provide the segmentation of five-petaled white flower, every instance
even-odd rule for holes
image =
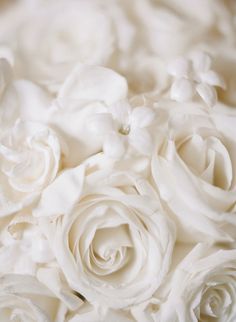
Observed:
[[[108,108],[107,113],[98,113],[93,115],[88,122],[89,129],[97,134],[103,136],[103,151],[108,156],[115,159],[120,159],[127,151],[129,147],[131,147],[143,155],[150,155],[153,146],[151,134],[149,130],[155,119],[155,113],[151,108],[143,106],[132,108],[127,101],[120,101]]]
[[[181,102],[191,100],[196,93],[199,95],[208,106],[212,107],[216,104],[217,100],[217,94],[215,86],[225,89],[226,86],[223,78],[221,77],[214,71],[211,68],[212,61],[209,55],[203,52],[195,52],[190,60],[184,57],[180,57],[171,62],[168,66],[168,73],[174,77],[175,79],[171,87],[171,98],[176,101]]]

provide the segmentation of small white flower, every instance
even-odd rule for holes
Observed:
[[[236,151],[235,130],[235,116],[227,117],[227,122],[223,114],[217,116],[215,109],[206,112],[198,105],[192,103],[184,104],[177,104],[167,100],[162,103],[168,113],[166,129],[158,132],[151,168],[151,175],[162,200],[162,204],[166,204],[168,213],[175,218],[178,229],[178,239],[183,242],[214,241],[226,241],[235,240],[235,231],[236,222],[235,213],[236,197],[235,193],[236,187],[236,169],[234,151]]]
[[[108,113],[97,113],[90,118],[88,125],[90,130],[104,136],[103,151],[108,156],[115,159],[119,159],[124,155],[128,148],[130,146],[143,155],[149,155],[152,150],[152,140],[151,135],[148,129],[153,123],[155,118],[155,113],[151,108],[143,106],[132,108],[127,101],[121,101],[108,108]]]
[[[189,59],[182,57],[178,58],[169,64],[168,69],[168,73],[175,78],[171,88],[171,98],[176,101],[181,102],[187,101],[193,98],[193,96],[197,93],[203,100],[208,106],[212,107],[216,104],[217,100],[217,94],[215,86],[225,89],[226,86],[224,80],[214,71],[210,69],[212,61],[209,55],[203,52],[197,52]]]

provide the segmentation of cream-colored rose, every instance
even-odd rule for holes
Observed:
[[[23,122],[19,121],[5,133],[0,142],[0,178],[1,182],[0,197],[0,216],[9,215],[19,210],[32,203],[44,188],[55,178],[60,167],[61,153],[62,153],[60,143],[56,134],[49,128],[41,123],[33,122]]]
[[[165,60],[184,54],[199,45],[205,43],[212,48],[217,48],[225,43],[226,39],[231,39],[234,33],[231,15],[231,12],[226,3],[209,0],[201,0],[189,6],[187,0],[180,0],[174,1],[170,0],[152,1],[140,0],[132,6],[133,11],[138,17],[140,25],[140,36],[145,43],[145,47]]]
[[[29,208],[13,216],[9,216],[5,218],[1,218],[0,225],[0,275],[12,273],[17,274],[35,275],[39,264],[39,266],[50,263],[54,260],[54,256],[46,239],[40,230],[36,218],[32,217]]]
[[[224,250],[212,251],[207,245],[199,244],[188,254],[175,270],[170,283],[170,291],[166,302],[161,307],[160,311],[157,316],[157,321],[168,322],[195,322],[199,321],[203,322],[208,321],[221,322],[234,322],[236,314],[236,250]]]
[[[1,321],[6,322],[10,321],[29,322],[64,322],[67,310],[63,303],[58,300],[49,289],[48,289],[36,279],[34,277],[26,275],[19,275],[9,274],[0,277],[0,311]]]
[[[57,90],[59,86],[70,71],[77,62],[102,65],[106,63],[110,57],[113,51],[113,43],[112,22],[97,1],[93,2],[89,1],[70,1],[69,6],[67,1],[62,0],[60,1],[40,4],[34,8],[29,17],[25,17],[23,24],[19,27],[18,42],[18,55],[21,62],[22,74],[27,73],[30,78],[39,82],[43,83],[53,90]]]
[[[15,215],[1,218],[0,222],[0,276],[11,275],[14,282],[14,276],[29,276],[28,279],[35,277],[50,290],[59,301],[63,302],[66,307],[73,311],[78,309],[83,302],[69,287],[61,271],[57,266],[54,255],[47,240],[43,234],[36,220],[29,212],[29,210],[25,210]],[[28,281],[27,279],[22,281],[22,292],[27,285]],[[42,295],[42,301],[47,301],[47,296],[43,297]]]
[[[0,34],[0,42],[9,44],[16,54],[15,65],[17,73],[20,77],[25,77],[44,85],[51,91],[56,92],[66,77],[77,63],[84,63],[94,65],[112,66],[115,65],[119,66],[120,56],[122,52],[128,52],[132,46],[134,34],[133,27],[122,8],[113,2],[112,4],[97,0],[93,1],[70,0],[68,5],[68,0],[60,0],[58,1],[51,1],[21,2],[3,16],[4,21],[3,28],[7,30]],[[6,28],[8,19],[16,22]]]
[[[41,218],[42,228],[48,237],[49,241],[60,267],[64,273],[71,288],[82,294],[90,303],[113,308],[122,308],[148,299],[159,287],[168,271],[171,260],[173,246],[175,239],[175,231],[171,222],[163,215],[153,190],[145,180],[130,173],[106,171],[97,171],[83,178],[83,167],[66,171],[53,182],[44,192],[38,206],[34,211],[34,215]]]
[[[227,118],[224,114],[214,110],[208,111],[196,104],[180,104],[167,101],[163,101],[158,104],[169,111],[169,120],[163,126],[157,134],[157,146],[152,162],[152,176],[168,213],[174,218],[178,226],[178,239],[184,241],[193,241],[210,240],[219,241],[235,239],[235,231],[236,219],[235,215],[236,189],[236,146],[234,124],[236,118],[232,115]]]

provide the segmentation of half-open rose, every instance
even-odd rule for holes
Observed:
[[[224,122],[220,125],[215,123],[216,116],[214,110],[207,112],[200,107],[193,104],[181,105],[171,102],[161,102],[169,111],[169,120],[166,124],[166,129],[157,134],[157,149],[152,161],[152,175],[158,190],[169,214],[173,216],[179,226],[178,239],[187,241],[207,240],[229,240],[235,237],[235,231],[236,219],[235,214],[236,192],[236,142],[233,136],[233,126],[235,119],[231,116],[231,122],[224,117]],[[221,115],[216,115],[218,120]]]
[[[163,322],[195,322],[199,321],[204,322],[208,321],[221,322],[232,322],[235,320],[236,312],[236,250],[220,250],[216,251],[211,254],[212,250],[210,250],[204,245],[198,244],[176,269],[170,284],[170,292],[167,300],[161,308],[159,319]]]
[[[0,212],[1,216],[8,215],[13,213],[21,209],[25,206],[30,204],[34,199],[56,176],[60,166],[61,150],[59,139],[51,129],[40,123],[34,122],[17,122],[9,131],[5,133],[0,142],[0,177],[1,181],[0,196]]]
[[[45,190],[38,206],[33,215],[41,217],[42,224],[59,264],[72,288],[83,295],[88,301],[97,303],[103,306],[115,308],[122,308],[148,299],[158,289],[169,269],[175,237],[175,231],[173,225],[161,212],[158,202],[153,196],[154,192],[148,183],[144,180],[131,174],[106,171],[97,171],[87,176],[83,187],[83,172],[80,168],[66,171]],[[76,205],[76,198],[80,200]],[[49,214],[57,216],[52,218]]]
[[[10,19],[16,21],[12,26],[10,34],[6,35],[6,33],[0,34],[0,41],[8,44],[15,50],[16,56],[16,70],[20,76],[37,82],[43,84],[52,91],[56,92],[66,77],[78,62],[94,65],[113,66],[114,64],[119,67],[122,53],[129,51],[133,44],[134,33],[132,24],[127,17],[122,7],[118,4],[112,3],[112,5],[99,1],[83,1],[71,0],[69,6],[67,0],[49,1],[48,2],[36,1],[31,6],[26,2],[21,3],[19,10],[14,15],[4,16],[4,20]]]
[[[39,283],[37,279],[28,275],[18,275],[8,274],[0,277],[0,316],[2,322],[14,321],[21,322],[64,322],[67,309],[43,284]]]

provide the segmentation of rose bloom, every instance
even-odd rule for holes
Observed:
[[[68,0],[60,0],[58,1],[38,1],[30,3],[26,2],[22,2],[12,7],[8,11],[3,17],[3,25],[5,32],[0,33],[0,42],[9,44],[15,53],[15,64],[17,72],[20,76],[26,77],[44,85],[53,92],[57,92],[61,84],[77,62],[93,65],[109,65],[118,60],[120,53],[128,51],[133,41],[133,28],[122,9],[112,1],[112,6],[101,1],[84,1],[70,0],[68,5]],[[7,21],[8,19],[16,22],[9,27]]]
[[[163,101],[158,104],[169,111],[169,118],[157,134],[157,143],[156,150],[152,160],[152,177],[159,192],[165,208],[169,215],[174,218],[178,227],[178,239],[182,241],[197,241],[206,240],[223,241],[235,239],[236,216],[234,217],[236,197],[236,144],[234,130],[235,117],[226,117],[222,112],[218,114],[214,109],[208,111],[203,107],[195,103],[181,104],[168,101]]]
[[[35,278],[27,275],[18,275],[8,274],[0,277],[0,314],[2,322],[14,321],[25,322],[64,322],[67,310],[59,300],[53,295],[49,289],[48,289]]]
[[[33,122],[24,122],[18,121],[13,127],[6,131],[0,141],[0,179],[1,183],[0,196],[0,210],[1,216],[9,215],[20,210],[33,202],[43,189],[55,178],[60,167],[61,153],[61,148],[59,140],[56,134],[49,128],[41,123]]]
[[[217,2],[210,0],[199,0],[190,7],[187,0],[155,0],[151,1],[141,0],[136,3],[135,1],[131,4],[133,13],[139,21],[140,28],[139,32],[139,36],[144,42],[146,47],[153,53],[159,56],[165,61],[188,52],[199,46],[205,45],[213,50],[224,46],[226,39],[230,43],[235,32],[231,21],[232,11],[229,7],[229,3],[221,2]]]
[[[216,251],[209,249],[208,245],[199,244],[190,252],[173,273],[170,284],[170,290],[167,301],[161,307],[157,321],[168,322],[203,322],[207,321],[222,322],[231,322],[235,321],[236,311],[236,250],[220,250]]]
[[[169,269],[175,237],[175,230],[171,222],[161,213],[155,193],[149,184],[141,178],[126,172],[96,171],[83,178],[83,168],[80,167],[66,171],[45,190],[38,206],[34,211],[34,215],[40,218],[42,228],[47,236],[50,244],[61,269],[64,273],[71,288],[80,293],[91,303],[96,303],[102,306],[114,308],[122,308],[148,299],[158,289]]]

